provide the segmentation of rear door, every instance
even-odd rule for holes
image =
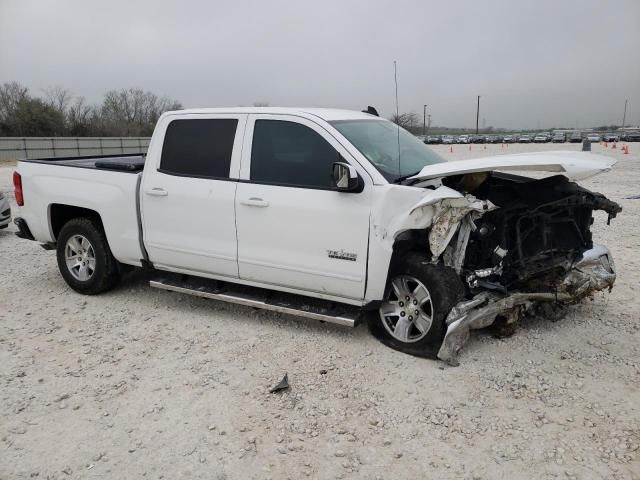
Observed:
[[[226,276],[238,278],[234,199],[236,190],[243,133],[247,115],[193,114],[166,118],[165,125],[159,125],[161,135],[165,129],[164,140],[160,151],[159,145],[151,145],[148,162],[153,162],[145,168],[142,185],[142,212],[145,244],[152,264],[168,269]]]
[[[236,198],[239,274],[242,280],[254,281],[333,296],[362,299],[365,287],[369,226],[371,179],[353,160],[348,152],[321,126],[304,118],[287,115],[251,115],[248,121],[243,152],[241,177]],[[364,190],[357,193],[334,191],[331,179],[331,165],[340,160],[351,163],[365,180]]]

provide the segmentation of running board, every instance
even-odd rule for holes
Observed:
[[[150,286],[156,288],[252,307],[298,316],[354,328],[357,324],[360,314],[360,309],[354,306],[291,294],[235,284],[228,284],[200,278],[182,275],[173,276],[150,281]]]

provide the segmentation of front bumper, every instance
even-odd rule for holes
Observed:
[[[461,302],[454,307],[446,318],[447,331],[437,357],[451,365],[458,365],[457,355],[470,336],[470,330],[484,328],[493,324],[498,316],[512,323],[523,317],[535,305],[544,302],[554,302],[567,305],[576,303],[597,291],[612,288],[616,278],[615,264],[609,250],[605,247],[599,245],[583,253],[582,259],[574,264],[553,292],[515,292],[505,296],[489,291],[482,292],[470,300]]]

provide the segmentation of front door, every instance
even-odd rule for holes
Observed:
[[[332,165],[335,161],[344,160],[354,164],[346,150],[324,130],[311,121],[298,117],[283,115],[251,115],[248,121],[242,160],[243,168],[236,198],[239,274],[242,279],[353,299],[363,299],[365,288],[370,205],[370,184],[365,183],[364,189],[358,193],[337,192],[333,189],[331,174]]]

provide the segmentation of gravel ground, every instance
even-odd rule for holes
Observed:
[[[58,273],[54,254],[13,236],[14,226],[0,234],[0,479],[149,478],[264,479],[334,478],[393,479],[410,478],[467,479],[523,478],[640,479],[640,342],[638,285],[640,281],[640,200],[624,199],[640,193],[640,144],[631,144],[631,155],[594,146],[620,160],[613,171],[583,183],[622,204],[625,211],[608,228],[603,214],[596,217],[595,240],[611,247],[620,273],[615,289],[571,309],[566,319],[555,323],[544,319],[527,320],[511,338],[498,340],[483,332],[475,332],[460,356],[460,368],[404,355],[380,345],[363,326],[352,330],[148,288],[148,276],[139,272],[129,275],[115,291],[93,297],[83,297],[68,288]],[[579,145],[477,146],[434,147],[451,159],[507,152],[580,148]],[[13,164],[0,164],[0,189],[10,192]],[[292,389],[279,395],[267,392],[287,371]]]

